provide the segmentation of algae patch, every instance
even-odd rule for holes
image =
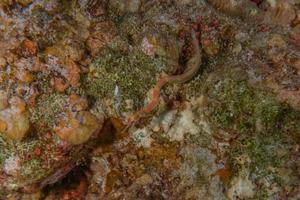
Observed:
[[[219,128],[240,133],[249,134],[255,132],[268,132],[278,127],[278,123],[281,118],[286,106],[277,102],[275,98],[270,92],[262,90],[256,90],[250,86],[246,79],[234,80],[233,75],[229,75],[225,79],[215,80],[209,84],[210,86],[208,91],[210,98],[214,100],[211,101],[211,105],[207,113],[210,117],[211,122],[215,124]],[[238,78],[238,73],[234,75]]]
[[[63,113],[66,103],[67,105],[68,96],[63,94],[53,93],[54,94],[46,95],[42,95],[38,98],[37,105],[34,107],[30,108],[31,114],[31,120],[34,124],[41,125],[48,128],[52,128],[55,124],[59,118],[58,116]]]
[[[146,55],[138,49],[135,49],[128,53],[107,50],[105,54],[100,54],[91,65],[89,74],[82,79],[82,84],[85,89],[87,94],[92,96],[97,99],[109,98],[113,98],[115,89],[117,87],[119,88],[121,101],[122,102],[127,99],[132,99],[135,103],[135,105],[142,105],[147,92],[155,83],[155,76],[163,69],[165,65],[164,61],[158,58],[153,58]]]
[[[280,185],[289,184],[279,173],[280,169],[287,167],[288,160],[293,148],[299,140],[300,127],[299,123],[300,117],[300,113],[294,110],[286,104],[278,102],[272,93],[252,86],[248,83],[247,78],[241,74],[239,70],[231,70],[226,72],[222,71],[222,75],[211,76],[206,83],[206,90],[209,100],[208,106],[205,113],[210,122],[214,125],[216,135],[220,130],[225,131],[236,138],[230,144],[225,150],[230,158],[233,169],[237,172],[243,170],[246,166],[241,166],[238,158],[244,155],[248,156],[250,160],[246,167],[250,172],[250,175],[253,180],[264,185],[262,190],[268,189],[264,182]],[[298,173],[293,169],[291,173]]]

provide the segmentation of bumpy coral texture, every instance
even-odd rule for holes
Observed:
[[[299,169],[300,113],[300,0],[94,0],[1,0],[0,8],[0,199],[233,199],[300,199]]]

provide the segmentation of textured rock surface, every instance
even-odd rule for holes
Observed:
[[[300,199],[300,193],[300,64],[300,29],[299,18],[300,2],[296,0],[246,0],[234,1],[216,0],[152,1],[131,0],[127,1],[117,0],[21,0],[15,1],[5,0],[0,3],[0,199],[194,199]],[[183,83],[169,81],[181,74],[188,74]],[[193,61],[201,64],[200,70],[194,71]],[[139,109],[142,114],[130,121]]]

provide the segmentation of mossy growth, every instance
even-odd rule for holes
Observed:
[[[40,129],[42,127],[49,128],[53,128],[53,127],[59,118],[59,117],[63,112],[68,99],[67,95],[65,95],[57,93],[52,93],[54,94],[45,94],[38,97],[36,106],[30,108],[31,116],[30,114],[30,119],[33,124],[37,126],[38,127],[35,127]]]
[[[280,118],[281,122],[280,126],[280,130],[284,133],[289,133],[290,136],[294,138],[299,140],[300,136],[300,122],[299,124],[300,118],[300,112],[296,112],[289,107],[287,106],[285,109],[284,115]]]
[[[126,38],[131,45],[136,44],[138,44],[141,40],[142,25],[142,21],[141,21],[139,16],[138,15],[128,14],[118,20],[115,20],[119,30],[120,34],[123,38]]]
[[[32,16],[32,24],[29,24],[29,25],[26,30],[26,34],[30,39],[34,39],[38,40],[39,46],[39,47],[43,49],[44,47],[51,46],[59,41],[64,37],[67,35],[67,27],[62,24],[60,20],[54,20],[49,23],[49,25],[48,29],[43,32],[39,32],[33,24],[38,24],[40,25],[39,29],[44,29],[43,23],[44,24],[45,24],[44,20],[50,18],[48,14],[44,11],[40,10],[36,10]]]
[[[3,138],[1,136],[0,138],[0,166],[2,166],[6,158],[8,157],[9,153],[9,148],[7,148],[8,145],[7,144]]]
[[[284,111],[284,106],[278,103],[273,95],[266,91],[256,90],[250,86],[245,79],[236,80],[233,76],[241,76],[237,73],[233,73],[219,80],[214,80],[208,91],[209,95],[213,100],[211,103],[209,111],[207,112],[210,117],[211,122],[219,128],[240,133],[250,134],[254,132],[267,132],[277,128],[279,119]]]
[[[238,171],[241,166],[235,159],[241,155],[247,155],[250,159],[249,167],[251,175],[259,182],[263,179],[268,181],[270,184],[275,183],[279,185],[285,184],[277,173],[276,169],[285,167],[293,146],[296,145],[300,138],[300,112],[294,110],[286,104],[278,102],[272,93],[252,86],[248,83],[247,78],[240,70],[232,69],[227,69],[226,71],[222,70],[207,79],[206,85],[204,90],[208,96],[209,102],[207,107],[206,116],[217,131],[221,129],[229,133],[238,134],[237,138],[230,145],[227,150],[228,155],[231,159],[233,167]]]
[[[284,167],[285,164],[288,158],[288,153],[289,149],[295,142],[288,136],[280,133],[276,133],[271,136],[266,136],[263,134],[259,134],[254,137],[249,137],[240,139],[235,142],[232,146],[229,152],[232,158],[234,158],[239,155],[248,155],[251,160],[250,169],[251,173],[255,174],[257,180],[260,180],[262,178],[267,178],[271,182],[276,182],[281,185],[280,177],[276,173],[276,168]],[[235,165],[235,162],[232,163]]]
[[[24,162],[22,165],[21,172],[21,176],[25,178],[27,180],[32,182],[33,183],[45,177],[46,177],[47,173],[50,173],[41,165],[43,165],[43,161],[42,160],[38,158],[35,158]]]
[[[107,49],[99,55],[90,66],[90,73],[82,79],[82,84],[87,94],[92,96],[96,99],[102,99],[107,98],[112,99],[118,97],[122,104],[126,99],[132,99],[138,107],[142,105],[147,93],[155,83],[157,76],[165,66],[165,62],[159,58],[153,58],[146,55],[139,49],[133,49],[132,52],[126,53]],[[119,91],[119,94],[115,95],[116,87]]]

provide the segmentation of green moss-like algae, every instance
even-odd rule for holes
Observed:
[[[68,97],[66,95],[55,93],[48,95],[41,95],[37,100],[37,104],[34,108],[33,106],[30,110],[31,112],[31,117],[30,119],[34,124],[48,128],[53,128],[55,124],[59,118],[59,115],[63,113],[65,105],[66,105]]]
[[[164,67],[164,62],[158,58],[153,58],[146,55],[139,49],[135,49],[127,53],[114,51],[107,49],[108,50],[99,55],[97,59],[91,65],[92,70],[89,75],[83,78],[82,84],[85,89],[87,94],[99,99],[106,98],[114,98],[115,87],[119,87],[120,95],[121,100],[132,99],[137,105],[141,105],[149,89],[155,84],[156,76]]]
[[[236,159],[242,155],[246,155],[250,158],[249,171],[256,181],[268,180],[271,183],[275,183],[279,185],[286,184],[277,172],[277,169],[285,168],[292,148],[299,141],[300,131],[300,113],[284,103],[278,102],[273,94],[269,91],[263,90],[250,85],[244,72],[238,69],[229,69],[225,70],[221,70],[207,79],[204,90],[209,100],[206,112],[206,116],[214,127],[216,132],[220,129],[227,132],[232,135],[239,135],[232,142],[227,149],[227,153],[232,163],[233,169],[239,171],[239,165]],[[259,198],[266,194],[262,192]],[[296,171],[291,172],[296,174]]]

